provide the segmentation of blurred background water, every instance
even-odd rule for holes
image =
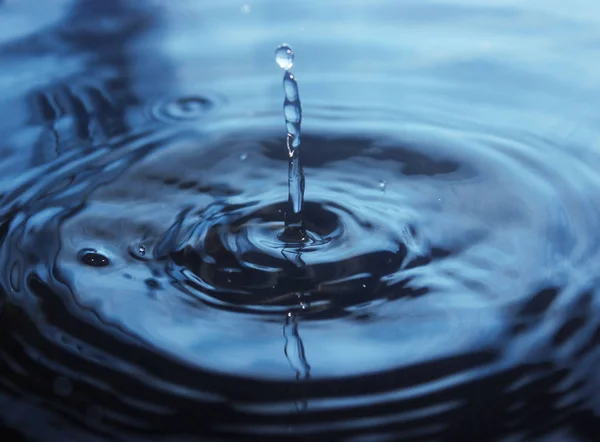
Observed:
[[[600,301],[598,220],[600,213],[600,64],[595,56],[600,43],[600,5],[593,1],[343,0],[313,1],[3,0],[0,4],[0,431],[1,440],[64,441],[246,441],[596,441],[599,424]],[[306,177],[305,225],[317,241],[300,247],[280,241],[286,209],[288,161],[281,70],[274,62],[274,49],[284,41],[292,45],[303,108],[302,156]]]

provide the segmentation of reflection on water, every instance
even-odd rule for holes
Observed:
[[[597,437],[600,346],[599,289],[600,146],[596,44],[600,39],[599,6],[592,2],[442,1],[310,2],[139,2],[131,0],[30,2],[0,1],[0,135],[0,435],[7,440],[64,441],[226,440],[421,441],[594,441]],[[281,112],[281,71],[273,62],[273,49],[285,40],[301,55],[294,67],[302,89],[303,120],[302,159],[306,176],[304,223],[311,240],[300,244],[281,242],[288,197],[286,134]]]

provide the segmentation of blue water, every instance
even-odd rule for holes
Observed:
[[[441,0],[308,1],[4,0],[0,6],[0,439],[42,441],[194,441],[596,441],[600,420],[600,283],[597,270],[600,264],[600,62],[600,5],[593,1]],[[283,113],[282,71],[274,62],[274,49],[285,41],[296,53],[293,69],[302,97],[302,162],[306,179],[302,219],[308,240],[288,241],[282,233],[289,210],[287,130]]]

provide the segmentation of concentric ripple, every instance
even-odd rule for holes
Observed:
[[[161,97],[154,102],[148,109],[148,113],[151,118],[161,122],[171,123],[181,121],[195,120],[200,118],[212,111],[223,103],[224,99],[216,94],[205,94],[203,95],[192,95],[180,97]]]
[[[475,7],[467,3],[377,2],[348,7],[347,2],[252,2],[242,15],[234,1],[151,3],[83,2],[61,29],[51,30],[55,53],[82,52],[31,84],[20,86],[25,67],[7,84],[21,87],[27,99],[0,121],[3,139],[0,210],[0,437],[16,428],[30,440],[123,441],[267,441],[595,441],[599,410],[600,316],[598,267],[600,263],[600,191],[597,114],[593,108],[595,70],[579,56],[600,29],[589,10],[581,21],[575,11],[550,1],[541,14],[536,5]],[[295,49],[303,54],[296,72],[302,87],[306,241],[293,241],[283,235],[288,178],[279,75],[269,56],[287,26]],[[6,73],[26,48],[39,60],[41,36],[0,53]]]
[[[51,345],[83,364],[97,364],[128,379],[149,367],[144,360],[152,355],[164,370],[137,379],[148,403],[119,411],[129,421],[138,412],[139,424],[174,432],[171,420],[150,424],[156,413],[173,413],[159,403],[172,402],[175,409],[240,399],[229,417],[235,425],[212,419],[202,427],[219,434],[281,437],[293,421],[296,434],[314,437],[374,432],[372,423],[350,425],[345,413],[355,410],[375,422],[387,422],[402,435],[416,431],[436,437],[443,427],[420,427],[419,420],[401,409],[414,401],[423,401],[423,415],[449,423],[463,419],[453,388],[457,385],[510,374],[511,359],[541,363],[530,350],[566,340],[571,321],[557,319],[580,298],[564,270],[596,258],[597,249],[568,247],[562,242],[540,242],[536,237],[549,231],[568,236],[591,228],[599,208],[557,176],[551,183],[543,177],[550,172],[518,142],[449,126],[437,128],[405,124],[401,133],[371,128],[371,137],[358,137],[351,131],[307,132],[305,139],[307,242],[288,242],[282,237],[286,196],[286,155],[280,135],[251,121],[241,132],[223,131],[220,125],[201,131],[147,134],[120,140],[120,147],[100,156],[82,157],[74,180],[81,192],[70,187],[46,195],[31,189],[32,200],[6,195],[6,207],[37,207],[34,212],[12,215],[1,252],[7,266],[2,279],[17,317],[45,314],[35,327]],[[527,324],[538,293],[552,281],[565,295],[544,324],[557,330],[554,341],[530,335]],[[368,376],[402,376],[430,365],[449,369],[418,382],[372,389],[364,387]],[[245,399],[223,386],[206,387],[171,376],[183,370],[190,376],[219,372],[223,382],[243,383],[249,396]],[[57,358],[61,386],[69,378],[74,392],[89,383]],[[386,402],[389,394],[400,409],[368,413],[364,404]],[[365,397],[340,399],[329,388],[364,388]],[[15,346],[38,347],[32,331],[15,333]],[[576,285],[594,290],[594,277],[580,271]],[[126,342],[138,349],[134,359],[117,349]],[[571,162],[582,178],[588,173],[587,164]],[[12,367],[25,372],[28,362],[12,360]],[[109,420],[102,420],[101,430],[116,434]],[[82,393],[88,406],[94,406],[94,395]],[[57,167],[51,180],[61,181],[62,168]],[[305,413],[303,418],[286,411],[290,406]],[[76,393],[57,395],[57,401],[69,400]],[[563,357],[585,351],[579,344]],[[177,433],[187,426],[180,415]],[[580,215],[576,218],[563,217],[575,209]],[[526,140],[532,146],[545,140]],[[89,375],[100,381],[106,374]],[[110,394],[122,391],[113,384]],[[238,417],[250,413],[252,421]],[[88,327],[85,337],[78,330]]]

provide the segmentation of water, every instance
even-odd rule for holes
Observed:
[[[303,214],[305,183],[304,172],[300,156],[302,111],[297,81],[290,70],[293,65],[294,55],[293,51],[287,44],[282,44],[276,50],[275,55],[276,63],[285,70],[283,81],[283,85],[285,97],[283,109],[287,130],[287,136],[286,143],[289,157],[288,172],[288,205],[286,209],[285,230],[281,238],[285,241],[297,240],[295,242],[304,242],[307,237],[304,225]]]
[[[25,0],[0,2],[0,197],[0,439],[46,441],[320,440],[325,441],[597,441],[600,377],[599,266],[600,158],[600,85],[595,43],[600,39],[600,9],[596,2],[441,1],[307,2],[136,2],[131,0],[34,2]],[[286,169],[290,160],[282,114],[281,71],[273,66],[273,49],[284,40],[292,44],[299,61],[293,67],[302,85],[302,166],[307,177],[302,218],[307,240],[286,242],[281,237],[289,211]]]
[[[275,54],[275,60],[279,67],[287,71],[289,71],[293,67],[294,59],[294,54],[292,48],[288,45],[284,43],[277,47]],[[286,90],[287,93],[287,87]]]

